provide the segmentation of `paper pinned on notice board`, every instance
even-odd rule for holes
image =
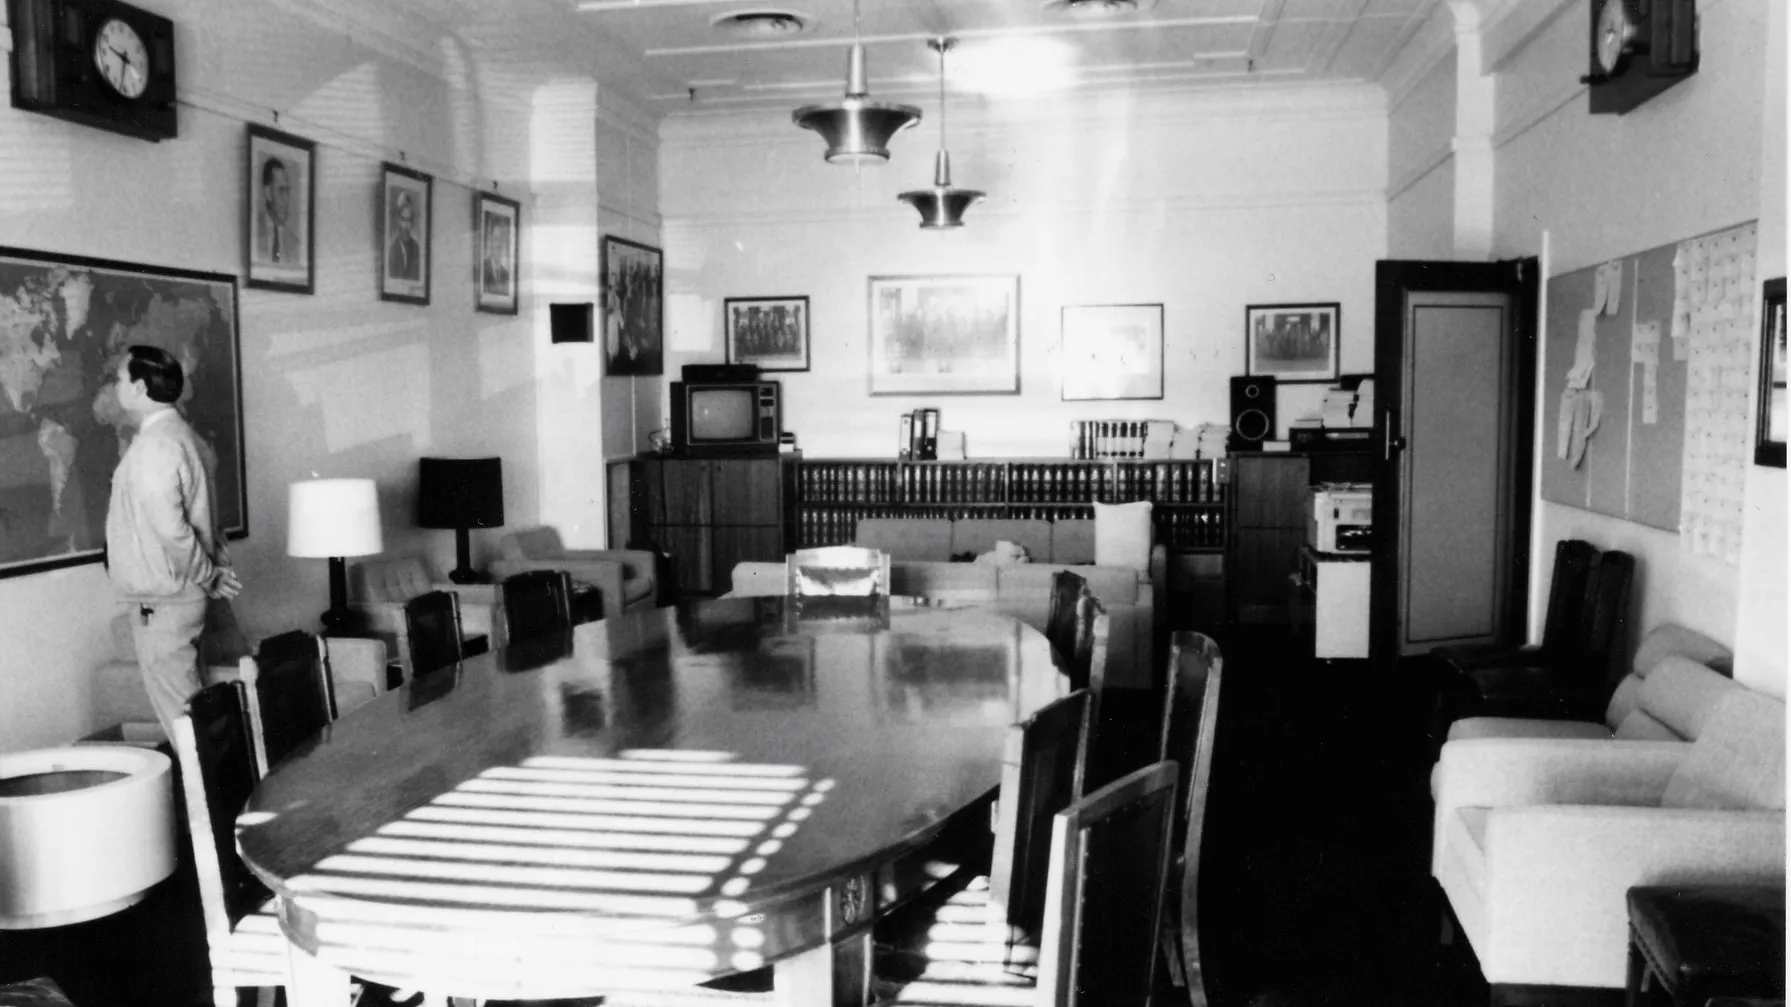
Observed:
[[[1660,326],[1655,320],[1632,326],[1631,363],[1642,366],[1642,423],[1649,425],[1657,423],[1659,414],[1658,385]]]

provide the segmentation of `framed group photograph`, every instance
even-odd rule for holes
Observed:
[[[315,143],[305,139],[254,124],[247,125],[245,245],[247,255],[246,282],[248,287],[308,294],[314,293],[315,260],[313,248]]]
[[[1163,399],[1164,346],[1163,341],[1163,305],[1155,304],[1065,306],[1062,310],[1062,400]]]
[[[1780,277],[1765,281],[1763,291],[1755,459],[1756,465],[1786,468],[1787,429],[1791,419],[1787,412],[1787,321],[1786,278]]]
[[[386,161],[382,166],[380,193],[381,222],[380,295],[383,300],[428,305],[430,298],[432,195],[432,177]]]
[[[727,298],[724,302],[726,361],[731,364],[751,364],[763,371],[808,371],[810,367],[808,298],[804,296]]]
[[[1015,275],[967,275],[963,276],[886,276],[869,278],[869,310],[870,394],[1014,394],[1019,392],[1019,277]]]
[[[1251,305],[1246,308],[1246,375],[1272,377],[1283,383],[1333,381],[1339,376],[1340,307],[1338,303]]]
[[[600,244],[601,271],[603,279],[606,374],[614,376],[653,376],[663,374],[663,280],[662,253],[660,249],[611,235],[604,235]]]
[[[518,293],[520,253],[520,207],[519,202],[481,191],[474,196],[475,248],[474,261],[476,265],[475,303],[477,311],[513,315],[518,312]]]

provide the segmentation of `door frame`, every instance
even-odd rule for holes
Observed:
[[[1498,292],[1510,295],[1514,352],[1510,357],[1516,400],[1512,423],[1511,536],[1513,563],[1506,587],[1507,637],[1514,628],[1519,641],[1526,635],[1531,556],[1530,551],[1534,485],[1536,407],[1540,265],[1536,257],[1488,262],[1377,260],[1375,267],[1375,442],[1378,453],[1373,506],[1370,660],[1389,666],[1398,660],[1401,477],[1400,450],[1392,447],[1399,430],[1391,428],[1389,417],[1405,415],[1403,380],[1406,303],[1407,292]]]

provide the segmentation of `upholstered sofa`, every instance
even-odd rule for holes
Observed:
[[[1736,883],[1782,885],[1785,874],[1785,707],[1782,700],[1739,686],[1722,692],[1692,743],[1549,738],[1475,738],[1447,742],[1437,769],[1432,869],[1490,985],[1623,987],[1626,979],[1627,936],[1626,891],[1636,885]]]
[[[566,570],[575,582],[590,585],[600,592],[604,617],[622,612],[655,607],[658,603],[658,586],[655,575],[656,558],[652,552],[641,550],[594,550],[565,548],[557,529],[542,526],[504,534],[499,541],[499,558],[489,563],[489,571],[496,580],[530,570]]]
[[[350,564],[348,573],[350,632],[384,641],[390,659],[399,664],[404,682],[411,678],[409,641],[404,612],[405,602],[432,590],[447,590],[459,596],[463,636],[486,636],[491,649],[503,645],[504,621],[501,614],[501,597],[496,584],[456,584],[437,574],[426,557],[413,554],[381,555]]]

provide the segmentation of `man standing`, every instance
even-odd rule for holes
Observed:
[[[137,429],[114,474],[106,526],[109,573],[122,601],[129,606],[136,652],[150,701],[163,728],[168,734],[187,701],[203,684],[198,669],[197,641],[204,628],[208,599],[233,599],[242,585],[230,567],[225,542],[213,524],[213,491],[204,444],[175,408],[185,384],[181,364],[165,350],[134,344],[120,361],[116,373],[117,403]]]

